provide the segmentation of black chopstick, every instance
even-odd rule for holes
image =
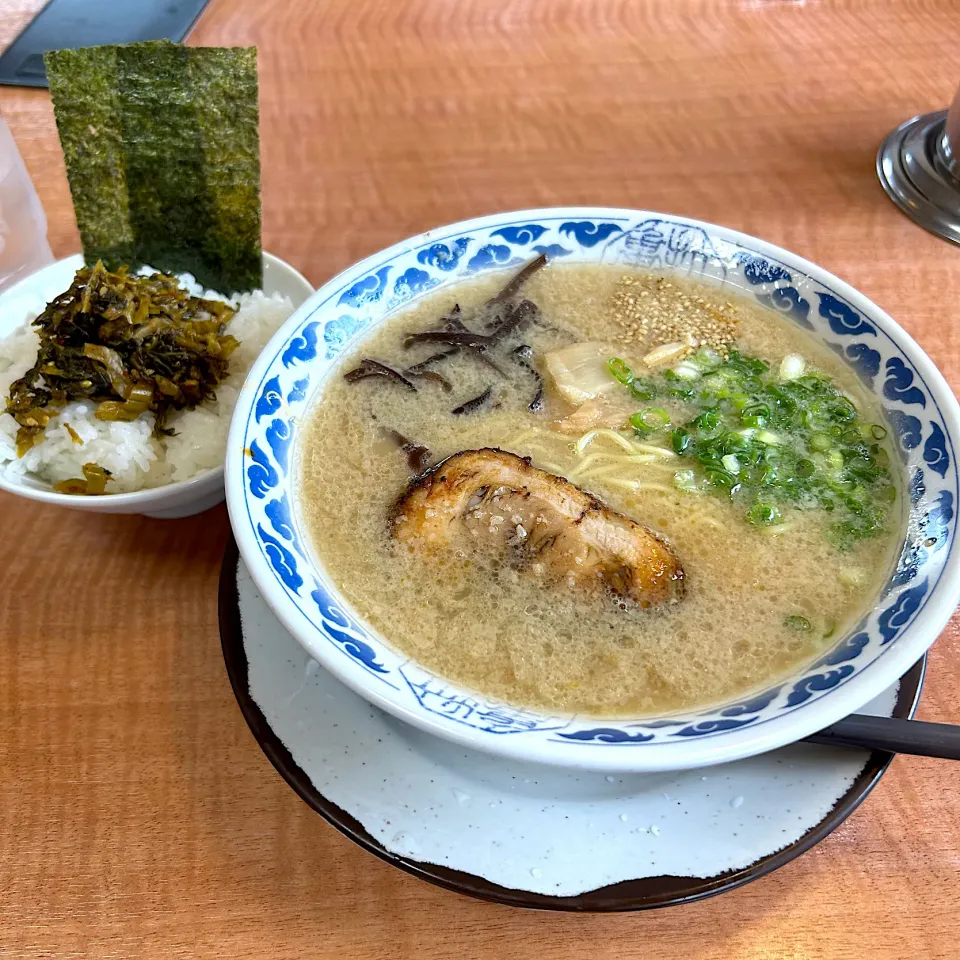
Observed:
[[[960,760],[960,725],[956,725],[854,714],[806,738],[806,742],[839,746],[857,747],[889,752],[956,760]]]

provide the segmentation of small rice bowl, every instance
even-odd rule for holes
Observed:
[[[240,342],[230,359],[229,375],[217,388],[217,401],[175,413],[166,424],[177,432],[172,437],[153,437],[154,415],[146,412],[133,422],[104,422],[93,416],[97,405],[87,401],[69,403],[49,422],[42,440],[19,459],[16,454],[17,423],[11,415],[0,411],[0,474],[10,480],[28,475],[51,484],[81,476],[84,463],[95,462],[111,473],[108,493],[125,493],[185,481],[223,464],[231,415],[247,372],[272,335],[294,311],[290,298],[256,291],[228,298],[199,287],[188,274],[178,279],[194,295],[229,302],[237,311],[225,329]],[[11,384],[34,366],[40,338],[31,325],[34,316],[28,316],[21,327],[0,341],[0,410],[4,408]],[[68,424],[83,443],[77,443],[66,428]]]

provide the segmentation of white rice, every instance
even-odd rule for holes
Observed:
[[[167,422],[177,435],[159,440],[153,437],[154,415],[146,412],[133,422],[103,422],[94,417],[95,403],[72,402],[48,423],[43,440],[18,460],[15,439],[18,427],[12,416],[0,412],[0,471],[8,480],[27,475],[52,483],[81,476],[84,463],[95,462],[112,474],[107,492],[122,493],[186,480],[223,463],[231,415],[247,372],[272,335],[293,312],[291,299],[279,295],[267,296],[260,290],[229,299],[199,287],[188,274],[178,279],[194,295],[229,301],[238,311],[225,329],[240,342],[229,361],[229,375],[217,390],[217,401],[174,414]],[[0,411],[4,407],[10,385],[35,364],[40,338],[30,324],[35,316],[26,316],[24,325],[0,341]],[[83,442],[77,445],[66,429],[68,423]]]

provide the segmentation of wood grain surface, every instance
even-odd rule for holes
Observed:
[[[749,958],[753,960],[955,958],[959,955],[960,807],[957,766],[901,757],[868,802],[827,841],[773,876],[712,901],[644,914],[609,916],[540,915],[471,901],[408,877],[362,852],[308,810],[280,780],[249,734],[231,695],[218,648],[215,582],[228,525],[224,508],[177,523],[76,514],[0,496],[0,956],[20,958],[516,958]],[[958,0],[730,0],[214,0],[190,38],[191,44],[257,44],[260,54],[265,247],[298,266],[316,285],[362,256],[427,227],[482,213],[537,205],[588,203],[633,206],[691,215],[757,234],[824,265],[873,298],[918,339],[955,387],[960,384],[960,251],[914,227],[883,195],[874,174],[874,152],[887,131],[909,116],[948,105],[960,78]],[[0,102],[46,207],[53,250],[63,256],[79,247],[47,91],[0,88]],[[933,649],[920,716],[960,723],[960,622],[955,618]],[[0,0],[0,46],[8,43],[42,0]]]

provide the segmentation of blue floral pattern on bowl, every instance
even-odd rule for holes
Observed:
[[[270,354],[243,425],[244,477],[242,518],[234,512],[234,523],[247,524],[270,571],[296,611],[334,652],[368,675],[395,710],[408,715],[428,714],[433,724],[464,726],[494,738],[537,737],[560,748],[651,750],[667,742],[723,738],[747,728],[756,729],[787,713],[805,709],[875,664],[922,611],[941,578],[955,542],[958,470],[947,421],[908,350],[864,315],[843,294],[792,266],[731,239],[720,228],[654,215],[605,210],[598,215],[487,218],[425,235],[418,244],[399,246],[364,263],[362,275],[322,289],[269,345]],[[296,516],[294,483],[297,424],[342,354],[389,312],[466,277],[517,266],[544,251],[573,261],[621,264],[689,275],[713,284],[729,284],[789,318],[836,351],[880,397],[887,420],[894,429],[911,490],[911,520],[899,563],[877,604],[856,630],[796,679],[736,702],[666,720],[606,721],[550,716],[489,701],[428,672],[395,652],[348,609],[304,544]]]

